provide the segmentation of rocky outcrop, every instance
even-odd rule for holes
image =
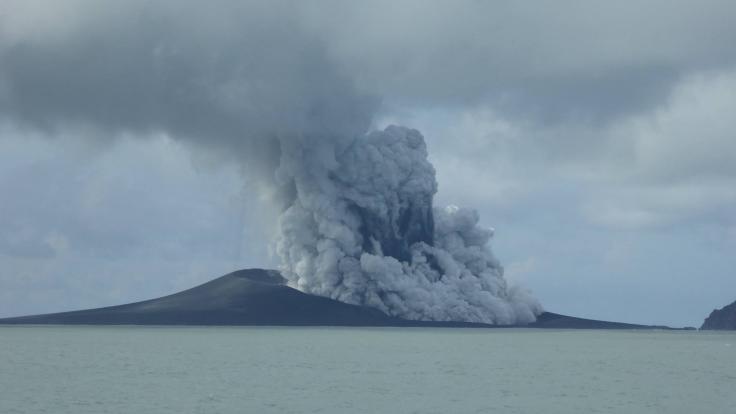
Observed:
[[[709,316],[705,320],[700,329],[703,330],[736,330],[736,302],[734,302],[720,309],[713,310]]]

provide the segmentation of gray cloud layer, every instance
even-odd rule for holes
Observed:
[[[733,38],[736,32],[732,22],[736,14],[736,5],[727,1],[688,2],[684,1],[652,1],[633,3],[541,1],[527,4],[514,2],[385,2],[381,7],[371,3],[360,6],[343,2],[329,20],[320,11],[308,14],[313,27],[319,27],[334,58],[368,90],[423,106],[432,105],[491,103],[506,114],[549,120],[568,118],[607,120],[613,116],[635,112],[661,103],[679,77],[695,71],[733,64],[736,54],[725,39]]]
[[[16,3],[2,13],[6,31],[0,55],[0,110],[5,118],[17,123],[50,131],[72,126],[91,126],[102,130],[98,135],[113,137],[122,132],[141,134],[162,132],[229,155],[234,154],[248,166],[259,163],[275,164],[273,136],[314,131],[349,136],[367,128],[376,100],[355,91],[350,80],[338,72],[338,67],[327,59],[325,45],[304,29],[289,5],[229,2],[213,7],[196,2],[114,2],[62,2],[49,5]],[[56,14],[72,17],[56,26],[37,28],[45,16]]]
[[[46,125],[53,122],[92,121],[109,127],[128,129],[170,129],[179,135],[242,136],[244,130],[272,129],[363,116],[371,99],[362,100],[355,87],[370,95],[422,107],[488,103],[505,114],[543,120],[573,117],[582,120],[603,120],[662,104],[677,80],[691,72],[733,65],[736,53],[726,40],[736,37],[736,6],[727,1],[688,2],[652,1],[639,4],[540,2],[524,5],[513,2],[387,2],[383,4],[328,1],[315,3],[218,1],[206,6],[199,2],[37,2],[8,2],[1,11],[4,30],[2,46],[3,112],[24,121]],[[345,108],[346,97],[356,105]]]

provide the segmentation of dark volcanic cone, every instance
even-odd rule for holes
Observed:
[[[165,297],[129,304],[95,309],[4,319],[0,323],[35,324],[112,324],[163,325],[350,325],[380,326],[389,324],[393,320],[381,312],[373,309],[346,304],[326,298],[302,293],[285,285],[285,281],[278,272],[258,269],[236,271],[196,287]]]
[[[461,322],[440,322],[412,321],[391,317],[373,308],[347,304],[324,297],[306,294],[285,285],[285,281],[276,270],[248,269],[231,273],[199,286],[168,296],[136,303],[95,309],[49,314],[0,319],[0,324],[139,325],[252,325],[293,326],[383,326],[406,327],[499,327],[503,326]],[[546,312],[541,314],[536,322],[523,327],[581,329],[631,329],[664,328],[658,327],[582,319]]]

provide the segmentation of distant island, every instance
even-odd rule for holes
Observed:
[[[703,330],[736,330],[736,301],[720,309],[713,310],[705,320],[700,329]]]
[[[494,328],[513,327],[569,329],[674,329],[669,327],[642,325],[586,319],[545,312],[538,316],[537,321],[527,325],[503,326],[464,322],[415,321],[393,317],[373,308],[348,304],[324,297],[307,294],[287,286],[286,281],[276,270],[248,269],[234,272],[193,288],[164,297],[135,303],[94,309],[0,319],[0,324],[139,325],[273,326],[339,326],[372,327],[463,327]]]

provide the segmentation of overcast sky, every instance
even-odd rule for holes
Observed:
[[[270,215],[253,183],[268,158],[268,142],[251,137],[320,121],[337,133],[364,120],[376,128],[394,123],[416,128],[425,135],[440,184],[436,203],[478,208],[484,224],[497,230],[492,247],[506,269],[507,278],[532,290],[547,310],[584,317],[631,322],[698,326],[711,310],[736,300],[736,50],[736,3],[731,1],[531,2],[257,2],[37,1],[0,0],[0,317],[116,304],[171,293],[239,268],[277,265],[269,253]]]

